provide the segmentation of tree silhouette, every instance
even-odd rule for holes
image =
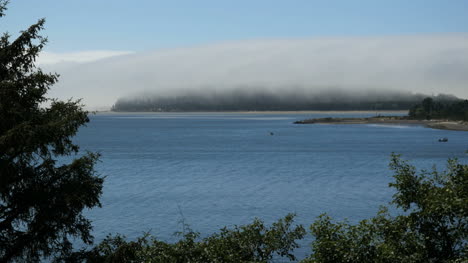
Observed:
[[[25,262],[38,261],[46,257],[63,255],[72,251],[71,237],[78,238],[88,244],[92,242],[90,222],[82,214],[83,209],[100,205],[99,198],[101,194],[103,179],[97,176],[93,167],[99,156],[94,153],[79,153],[79,147],[70,140],[80,127],[89,121],[87,112],[83,110],[79,101],[61,101],[45,98],[48,88],[57,81],[58,75],[45,73],[35,66],[35,60],[47,41],[47,39],[39,35],[46,20],[42,19],[24,31],[14,40],[10,41],[11,36],[5,32],[0,39],[0,262],[20,261]],[[0,17],[4,16],[8,1],[0,0]]]

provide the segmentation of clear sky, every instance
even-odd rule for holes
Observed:
[[[46,50],[53,52],[69,52],[89,50],[118,50],[139,51],[251,39],[283,39],[331,36],[376,36],[426,34],[453,32],[468,32],[468,0],[328,0],[324,1],[304,0],[174,0],[167,1],[149,0],[82,0],[78,1],[48,0],[12,0],[6,17],[0,20],[0,32],[8,31],[15,33],[33,23],[39,18],[46,17],[47,21],[45,33],[50,41]]]

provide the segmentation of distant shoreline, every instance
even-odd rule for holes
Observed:
[[[378,124],[401,125],[407,124],[410,125],[419,125],[430,128],[437,129],[447,130],[462,131],[468,131],[468,122],[460,121],[438,120],[420,120],[408,119],[407,117],[393,116],[377,116],[379,117],[361,118],[321,118],[309,119],[293,122],[296,124]]]
[[[222,114],[226,113],[233,114],[319,114],[323,113],[332,114],[391,114],[407,114],[409,110],[383,110],[379,111],[371,110],[318,110],[311,110],[309,111],[168,111],[154,112],[150,111],[136,112],[105,111],[93,111],[97,114]]]

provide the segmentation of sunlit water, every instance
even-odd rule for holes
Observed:
[[[96,169],[100,175],[106,176],[102,199],[102,207],[86,212],[93,222],[96,241],[100,241],[109,233],[121,233],[132,239],[147,231],[166,241],[177,240],[172,233],[182,230],[181,220],[205,236],[223,227],[250,223],[256,217],[270,223],[289,213],[297,213],[296,221],[308,227],[318,215],[325,212],[338,219],[348,218],[352,223],[374,215],[380,205],[389,202],[393,193],[388,187],[392,173],[388,167],[391,152],[400,153],[418,167],[430,169],[433,163],[442,169],[448,157],[457,157],[463,161],[467,161],[468,132],[444,131],[415,126],[369,125],[294,125],[292,121],[315,117],[342,116],[368,116],[364,114],[308,114],[176,113],[157,113],[153,114],[99,114],[92,117],[88,127],[81,129],[76,140],[83,149],[101,152],[102,158]],[[308,245],[311,239],[310,234],[296,253],[301,259],[310,252]],[[439,137],[449,137],[447,144],[438,142]]]

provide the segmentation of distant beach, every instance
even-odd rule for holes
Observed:
[[[429,128],[438,129],[449,130],[464,131],[468,131],[468,122],[461,121],[439,120],[419,120],[409,119],[404,116],[377,116],[379,117],[361,118],[319,118],[309,119],[293,122],[296,124],[375,124],[406,125],[421,125]]]

